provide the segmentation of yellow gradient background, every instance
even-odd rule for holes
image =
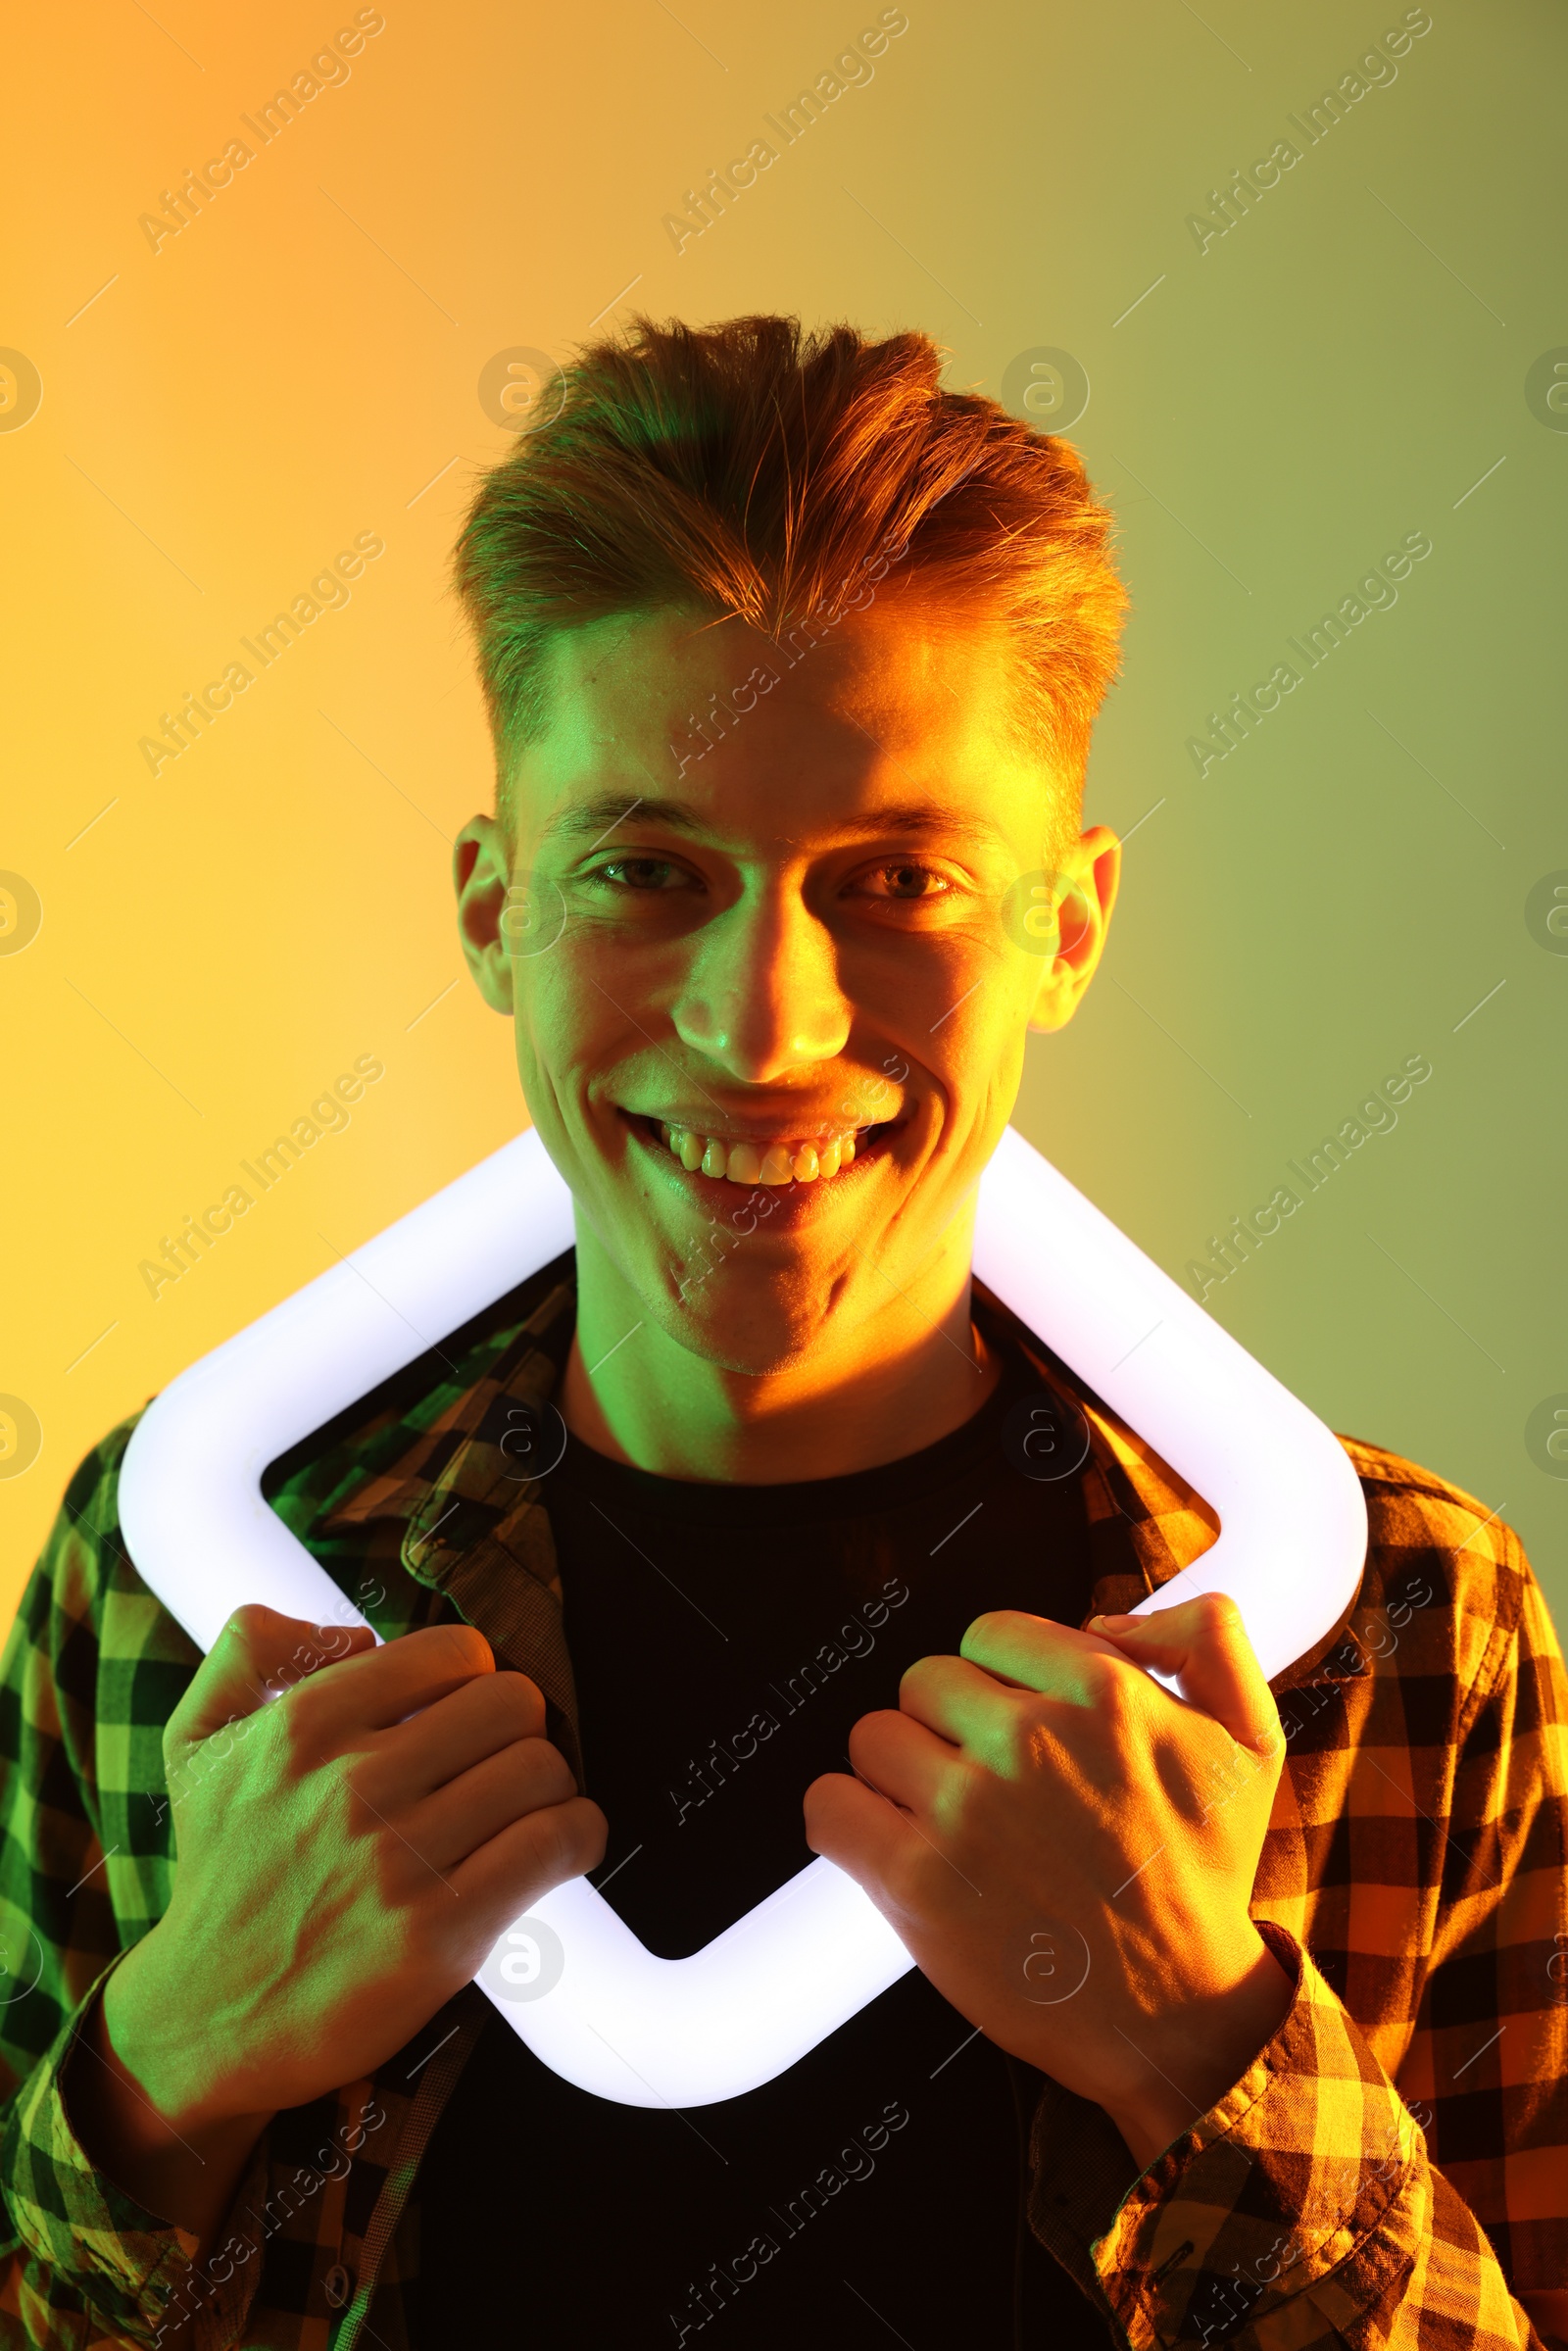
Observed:
[[[1107,963],[1074,1028],[1032,1044],[1018,1123],[1174,1275],[1411,1053],[1434,1069],[1399,1114],[1206,1302],[1224,1324],[1329,1421],[1428,1461],[1521,1528],[1560,1617],[1568,1597],[1567,1485],[1526,1447],[1531,1412],[1568,1387],[1561,1056],[1568,958],[1526,922],[1531,889],[1568,863],[1561,758],[1564,433],[1526,398],[1530,368],[1568,338],[1557,240],[1562,16],[1544,4],[1450,5],[1314,145],[1289,126],[1406,12],[1368,0],[965,6],[909,0],[906,29],[715,223],[677,252],[662,220],[879,15],[846,0],[793,6],[619,0],[597,12],[389,2],[357,56],[182,231],[153,250],[138,220],[356,17],[318,0],[238,11],[162,0],[11,21],[2,345],[38,369],[42,405],[0,441],[6,529],[1,863],[38,893],[42,928],[0,964],[7,1146],[1,1388],[37,1413],[43,1447],[24,1474],[0,1478],[0,1601],[9,1615],[72,1469],[89,1444],[192,1360],[504,1141],[523,1122],[507,1032],[463,978],[447,877],[452,833],[491,793],[487,740],[445,564],[472,479],[508,443],[476,391],[487,361],[518,345],[559,355],[634,306],[703,321],[757,308],[930,331],[951,351],[949,381],[998,391],[1010,362],[1041,346],[1071,352],[1092,387],[1072,435],[1118,514],[1134,616],[1092,765],[1091,813],[1134,834]],[[386,1074],[198,1266],[153,1299],[137,1266],[364,1053]],[[1412,530],[1434,551],[1238,750],[1200,778],[1187,740]],[[154,776],[137,744],[364,531],[386,550],[202,738]],[[1188,221],[1231,174],[1294,135],[1301,160],[1203,251]]]

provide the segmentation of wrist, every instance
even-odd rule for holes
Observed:
[[[1162,2103],[1152,2098],[1129,2107],[1106,2105],[1105,2110],[1139,2168],[1140,2176],[1148,2171],[1162,2153],[1199,2119],[1188,2101],[1169,2094]]]
[[[1102,2103],[1142,2169],[1147,2170],[1168,2146],[1208,2113],[1236,2084],[1284,2024],[1296,1996],[1292,1980],[1254,1927],[1254,1950],[1244,1954],[1231,1981],[1225,1986],[1175,2002],[1139,2032],[1136,2045],[1144,2061],[1144,2079],[1136,2095]]]
[[[195,2100],[183,2104],[168,2090],[141,2051],[127,2059],[104,2012],[111,1987],[130,1964],[131,1953],[114,1970],[83,2017],[60,2082],[68,2121],[89,2164],[154,2217],[190,2232],[197,2240],[197,2260],[206,2256],[270,2114],[221,2112]]]
[[[213,2065],[226,2037],[215,2030],[215,2020],[191,2014],[191,1970],[180,1962],[172,1941],[160,1925],[131,1949],[108,1977],[82,2032],[98,2063],[88,2060],[93,2072],[107,2071],[116,2083],[115,2104],[123,2114],[125,2131],[148,2149],[258,2134],[276,2109],[256,2107],[239,2078]]]

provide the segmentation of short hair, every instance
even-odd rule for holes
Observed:
[[[984,395],[942,388],[943,354],[926,334],[905,331],[874,342],[844,323],[806,333],[796,318],[756,314],[703,328],[637,316],[622,335],[588,344],[564,368],[562,405],[484,476],[455,549],[456,585],[473,630],[498,760],[498,809],[511,832],[511,777],[517,750],[546,729],[548,650],[557,634],[609,616],[675,609],[741,616],[777,641],[787,630],[835,623],[880,562],[967,615],[986,612],[1004,620],[1018,649],[1020,697],[1005,731],[1044,750],[1077,813],[1094,718],[1115,674],[1126,593],[1109,557],[1111,514],[1094,496],[1078,452],[1060,436],[1042,434]]]

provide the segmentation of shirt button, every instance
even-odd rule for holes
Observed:
[[[335,2264],[328,2272],[324,2280],[324,2293],[329,2304],[334,2308],[341,2308],[348,2302],[352,2288],[352,2277],[343,2264]]]

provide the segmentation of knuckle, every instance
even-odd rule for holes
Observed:
[[[274,1713],[291,1722],[311,1723],[331,1700],[331,1694],[317,1674],[316,1667],[323,1661],[319,1657],[296,1655],[276,1661],[256,1690],[259,1698],[265,1693],[264,1712]]]
[[[448,1623],[425,1628],[416,1637],[427,1646],[433,1670],[469,1676],[493,1672],[495,1662],[491,1644],[476,1628],[466,1623]]]
[[[375,1645],[373,1633],[368,1626],[342,1624],[320,1624],[311,1628],[311,1646],[318,1663],[328,1663]]]
[[[1091,1659],[1085,1680],[1099,1725],[1114,1739],[1123,1739],[1144,1716],[1149,1683],[1143,1669],[1120,1657],[1102,1656]]]
[[[802,1803],[808,1843],[812,1841],[815,1831],[831,1832],[835,1796],[834,1776],[825,1773],[819,1775],[809,1783],[804,1792]],[[853,1753],[853,1735],[851,1745]]]
[[[582,1839],[578,1832],[579,1825],[568,1818],[568,1804],[559,1803],[541,1807],[530,1816],[535,1864],[553,1885],[581,1872],[578,1854]]]
[[[1110,1709],[1120,1702],[1128,1688],[1130,1674],[1142,1675],[1142,1669],[1130,1666],[1129,1661],[1116,1654],[1102,1650],[1085,1654],[1079,1666],[1084,1693],[1097,1709]]]
[[[896,1910],[918,1915],[924,1904],[927,1882],[928,1848],[912,1837],[905,1837],[897,1841],[883,1863],[880,1873],[884,1891]]]
[[[275,1768],[288,1778],[297,1779],[325,1762],[322,1752],[322,1733],[310,1685],[306,1682],[264,1708],[264,1718],[270,1727]]]
[[[993,1755],[989,1768],[962,1758],[949,1767],[937,1791],[933,1810],[945,1835],[961,1838],[987,1809],[999,1762],[1005,1766],[1002,1755]],[[1010,1734],[1003,1734],[1004,1751],[1010,1742]]]
[[[965,1630],[959,1654],[966,1654],[970,1643],[982,1644],[1004,1636],[1022,1623],[1030,1621],[1022,1616],[1021,1612],[1009,1609],[998,1609],[983,1612],[972,1620]]]
[[[1001,1765],[1007,1779],[1016,1781],[1059,1774],[1062,1752],[1060,1726],[1044,1705],[1025,1703],[1011,1713],[1004,1735]]]
[[[901,1706],[907,1696],[918,1696],[922,1691],[931,1690],[941,1675],[941,1660],[935,1656],[926,1656],[913,1661],[902,1674],[899,1687]]]
[[[863,1763],[869,1771],[875,1757],[883,1751],[890,1729],[901,1725],[904,1719],[899,1713],[891,1710],[879,1709],[860,1716],[852,1727],[847,1743],[847,1750],[852,1762],[858,1766]]]
[[[1059,1740],[1059,1721],[1049,1699],[1029,1692],[1018,1696],[1007,1709],[1001,1727],[1017,1760],[1039,1757]]]
[[[1259,1753],[1267,1760],[1282,1759],[1286,1739],[1285,1726],[1272,1693],[1265,1687],[1266,1705],[1262,1721],[1254,1742]]]
[[[529,1807],[542,1810],[576,1795],[576,1781],[562,1751],[547,1739],[527,1737],[515,1742],[514,1751],[522,1766],[530,1792]]]
[[[311,1630],[303,1621],[292,1618],[263,1603],[244,1603],[231,1612],[220,1631],[220,1641],[226,1641],[249,1654],[274,1647],[283,1648],[301,1633]]]
[[[530,1678],[518,1672],[509,1670],[499,1672],[493,1677],[494,1702],[500,1710],[503,1720],[517,1725],[520,1734],[525,1736],[537,1731],[546,1718],[546,1707],[542,1691]]]
[[[590,1799],[574,1795],[559,1807],[564,1817],[565,1835],[571,1848],[573,1873],[581,1874],[596,1867],[604,1858],[608,1843],[609,1826],[603,1810]]]

